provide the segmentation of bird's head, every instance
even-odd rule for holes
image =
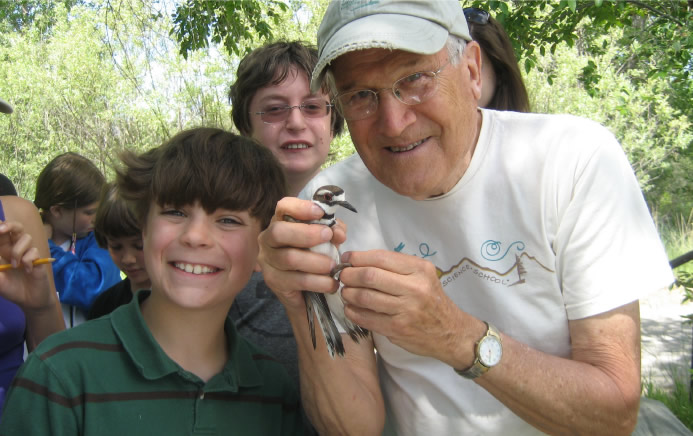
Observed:
[[[346,201],[344,190],[337,186],[333,185],[326,185],[317,189],[313,196],[313,201],[319,205],[324,210],[329,213],[333,213],[337,206],[341,206],[353,212],[357,212],[355,208],[351,204]]]

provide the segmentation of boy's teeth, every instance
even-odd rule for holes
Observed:
[[[186,272],[196,274],[206,274],[215,272],[218,269],[208,267],[208,266],[196,264],[195,265],[191,264],[181,263],[175,263],[176,268],[183,270]]]
[[[305,144],[290,144],[285,147],[288,149],[302,149],[307,148],[309,147]]]

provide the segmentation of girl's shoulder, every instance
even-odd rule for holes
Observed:
[[[23,220],[29,217],[38,215],[38,210],[32,202],[26,199],[16,196],[0,196],[0,201],[4,210],[5,220],[13,220],[23,222]]]

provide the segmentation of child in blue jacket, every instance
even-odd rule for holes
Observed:
[[[102,292],[121,280],[120,272],[110,257],[108,251],[98,246],[93,231],[93,224],[101,189],[105,182],[104,176],[90,160],[76,153],[68,152],[55,157],[41,172],[37,181],[35,203],[40,210],[49,241],[51,256],[57,260],[53,264],[55,284],[59,293],[67,326],[71,327],[85,321],[86,314],[95,298]]]

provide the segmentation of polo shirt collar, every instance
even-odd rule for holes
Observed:
[[[158,379],[176,373],[191,381],[203,384],[202,380],[198,377],[182,368],[167,355],[153,337],[142,316],[141,309],[141,304],[150,294],[151,290],[142,290],[137,293],[131,302],[115,310],[111,315],[111,322],[114,330],[124,348],[143,377],[150,380]],[[257,367],[250,348],[247,343],[237,332],[232,320],[227,317],[225,323],[225,331],[230,352],[228,361],[220,374],[215,375],[207,384],[206,390],[226,390],[237,391],[239,387],[247,387],[262,386],[263,378]]]

